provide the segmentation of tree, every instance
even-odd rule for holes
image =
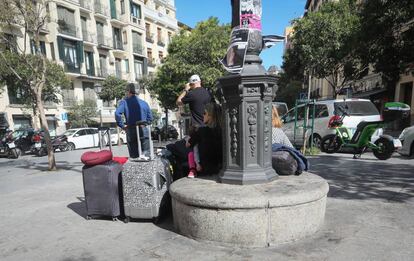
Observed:
[[[171,110],[176,108],[176,100],[188,79],[193,74],[199,74],[202,80],[204,86],[213,87],[217,79],[225,74],[219,60],[225,56],[230,34],[230,25],[219,25],[218,18],[209,18],[208,20],[198,23],[196,27],[189,33],[183,31],[172,39],[168,47],[168,54],[163,65],[159,69],[156,74],[154,79],[147,85],[150,92],[156,95],[162,106],[166,111]]]
[[[11,77],[15,80],[15,84],[10,84],[10,89],[17,88],[20,92],[25,94],[24,102],[32,104],[34,114],[39,116],[41,127],[44,131],[48,154],[48,170],[56,170],[56,163],[45,113],[44,102],[50,99],[57,101],[58,86],[63,87],[67,86],[69,82],[66,77],[62,68],[58,65],[48,61],[46,57],[41,53],[40,42],[40,32],[45,25],[48,17],[47,8],[49,1],[45,0],[10,0],[0,2],[0,34],[1,38],[5,43],[5,47],[0,53],[0,58],[3,67],[0,72],[2,81],[10,82]],[[21,46],[6,32],[22,35],[24,44]],[[34,55],[27,54],[26,49],[30,40],[33,40],[34,48]],[[11,51],[3,51],[7,49]]]
[[[303,18],[294,21],[294,34],[292,40],[293,48],[296,54],[299,54],[302,59],[306,71],[315,77],[326,79],[331,87],[335,98],[341,88],[353,80],[360,78],[367,67],[367,64],[362,64],[360,60],[356,59],[355,50],[357,35],[360,25],[360,20],[357,12],[357,8],[353,0],[340,0],[336,2],[328,2],[322,5],[319,11],[309,13]]]
[[[158,111],[154,109],[151,109],[153,118],[153,120],[152,124],[153,124],[157,125],[161,117],[160,113],[158,113]]]
[[[359,45],[357,51],[359,56],[364,63],[370,63],[374,67],[375,71],[381,73],[385,82],[394,87],[400,76],[408,66],[414,62],[414,2],[411,0],[371,0],[364,2],[360,13],[361,21],[361,28],[359,34]]]
[[[110,101],[114,100],[118,101],[125,97],[127,82],[126,80],[121,79],[114,76],[108,76],[104,81],[102,85],[102,92],[99,94],[100,98],[106,101]]]
[[[92,100],[85,100],[82,102],[77,104],[70,107],[68,111],[68,118],[71,128],[86,127],[97,124],[95,123],[97,122],[90,119],[97,116],[97,110],[96,101]]]

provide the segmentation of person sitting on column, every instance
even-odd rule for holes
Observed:
[[[282,127],[282,122],[280,118],[277,110],[275,106],[272,106],[272,144],[278,143],[279,144],[285,145],[285,146],[293,148],[293,146],[284,132],[281,127]]]
[[[222,146],[221,123],[221,106],[215,103],[210,103],[205,106],[203,118],[203,122],[205,126],[199,128],[192,133],[186,144],[187,147],[193,147],[197,146],[198,150],[191,151],[188,155],[188,161],[190,170],[187,177],[192,178],[196,177],[197,173],[205,175],[210,175],[217,174],[221,168],[222,162]]]
[[[132,83],[128,83],[126,87],[126,97],[122,100],[120,102],[115,112],[115,116],[116,122],[118,126],[126,131],[128,151],[129,151],[130,158],[137,158],[140,156],[138,150],[137,129],[136,123],[139,121],[144,121],[151,125],[153,119],[151,110],[148,103],[136,96],[136,85],[139,90],[139,85]],[[147,127],[145,125],[141,125],[139,128],[141,147],[144,155],[149,155],[149,136],[150,134]],[[125,118],[125,124],[122,118],[122,114]]]

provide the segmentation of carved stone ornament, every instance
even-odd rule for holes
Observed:
[[[257,127],[257,110],[255,105],[249,105],[247,109],[248,116],[247,120],[249,127],[249,138],[250,152],[252,157],[256,156],[255,155],[256,149]]]
[[[234,159],[237,155],[238,149],[238,133],[237,129],[238,119],[237,120],[238,114],[238,110],[237,108],[233,108],[230,112],[230,124],[231,148],[231,155]]]

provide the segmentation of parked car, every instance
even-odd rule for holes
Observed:
[[[286,103],[282,102],[272,102],[272,104],[275,108],[276,106],[277,111],[279,115],[279,117],[281,117],[285,115],[288,111],[288,107]]]
[[[414,155],[414,124],[413,126],[405,128],[401,133],[399,137],[400,142],[401,140],[402,146],[397,152],[402,155],[407,156],[413,157]]]
[[[110,128],[111,138],[111,143],[113,144],[117,144],[118,142],[118,133],[116,128]],[[127,143],[126,132],[123,130],[119,130],[120,140],[121,144],[123,144]]]
[[[85,148],[95,147],[99,146],[99,140],[98,129],[96,128],[73,128],[75,129],[70,129],[63,133],[67,138],[68,145],[66,149],[71,150]]]
[[[335,130],[328,128],[329,120],[334,116],[340,114],[338,107],[345,108],[346,106],[349,116],[345,116],[342,126],[349,128],[352,135],[356,130],[357,125],[362,121],[380,121],[381,117],[376,107],[370,100],[364,99],[351,99],[339,100],[328,100],[315,102],[315,114],[313,136],[313,144],[318,147],[320,147],[321,138],[329,134],[334,134]],[[282,128],[294,146],[302,146],[304,142],[303,137],[304,114],[305,106],[302,104],[297,106],[297,114],[298,118],[296,122],[296,134],[295,131],[295,112],[294,108],[288,111],[282,118],[283,124]],[[371,140],[373,143],[381,135],[383,131],[382,129],[378,129]],[[309,132],[307,144],[310,144],[310,134]],[[309,115],[313,114],[312,106],[310,106],[311,109]],[[310,121],[308,125],[312,124]]]
[[[151,132],[151,136],[153,140],[159,140],[159,137],[160,135],[162,140],[173,139],[177,139],[178,137],[178,132],[174,126],[170,125],[168,125],[168,131],[167,131],[165,126],[161,127],[163,128],[155,127]]]

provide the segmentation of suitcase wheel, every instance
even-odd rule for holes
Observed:
[[[118,218],[116,217],[112,217],[112,221],[118,221]]]
[[[93,219],[92,216],[88,215],[86,216],[86,220],[90,220]]]
[[[130,219],[130,217],[125,217],[124,222],[125,223],[129,223]]]
[[[153,216],[152,221],[154,224],[159,224],[160,222],[160,217],[154,217]]]

